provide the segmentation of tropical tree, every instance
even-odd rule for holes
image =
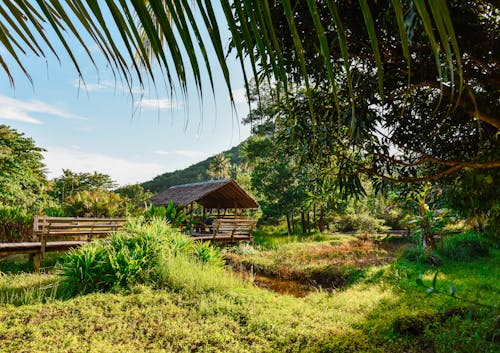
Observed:
[[[193,4],[187,0],[161,1],[104,2],[71,0],[36,1],[36,6],[23,0],[4,0],[0,20],[3,29],[0,41],[7,52],[0,59],[0,63],[13,84],[10,67],[17,64],[29,76],[29,71],[23,63],[24,55],[29,54],[46,57],[48,52],[58,55],[53,44],[54,36],[61,42],[80,76],[80,59],[73,53],[74,47],[83,48],[93,62],[95,54],[88,48],[95,44],[118,78],[122,79],[131,87],[137,80],[141,85],[148,76],[155,84],[165,81],[170,90],[177,85],[187,93],[187,77],[192,76],[201,96],[204,71],[213,90],[213,68],[218,66],[231,93],[230,76],[226,63],[226,53],[222,44],[220,26],[227,26],[231,33],[231,48],[240,60],[247,88],[250,75],[259,83],[265,78],[277,83],[277,91],[288,95],[290,83],[304,87],[310,100],[313,88],[319,87],[331,96],[333,109],[338,119],[349,119],[351,130],[366,122],[371,128],[370,138],[379,137],[384,141],[386,131],[392,132],[385,142],[367,149],[374,157],[373,165],[360,164],[357,170],[376,174],[390,181],[411,181],[440,178],[464,168],[486,169],[500,167],[495,135],[500,127],[498,115],[498,72],[499,7],[496,1],[397,0],[385,1],[283,0],[277,1],[245,0],[197,1]],[[480,137],[481,143],[468,155],[458,156],[448,152],[463,144],[455,132],[465,139],[466,150]],[[418,150],[407,148],[419,145],[419,137],[440,136]],[[404,171],[406,166],[422,166],[429,170],[425,175],[416,175],[414,170]],[[318,125],[317,114],[310,103],[311,124]],[[393,143],[409,140],[405,145],[397,144],[399,154],[390,154]],[[214,50],[217,60],[209,60],[207,50]],[[450,143],[438,148],[449,137],[454,137]],[[397,170],[382,174],[386,166]],[[415,132],[409,138],[404,134],[408,131]],[[252,70],[246,73],[246,61]],[[369,95],[364,98],[367,82]],[[219,6],[224,18],[217,15]],[[482,146],[490,146],[484,154]],[[440,131],[429,132],[438,126]],[[203,41],[205,34],[211,41]],[[366,119],[367,113],[376,115]],[[415,100],[419,109],[413,109]]]
[[[207,173],[211,178],[219,180],[220,179],[226,179],[230,177],[231,169],[231,164],[228,158],[225,157],[224,152],[216,155],[210,164]]]
[[[44,150],[36,146],[34,141],[6,125],[0,125],[0,207],[6,206],[10,206],[34,212],[45,205],[48,199],[47,192],[48,183],[43,170],[44,166],[42,162],[43,157],[42,153]]]
[[[147,207],[149,201],[154,194],[151,192],[144,189],[142,185],[138,184],[131,184],[120,187],[114,191],[114,192],[127,199],[127,205],[129,208],[129,212],[134,213],[138,212],[141,208],[144,209]]]
[[[72,216],[85,217],[104,217],[127,216],[127,209],[126,204],[127,200],[123,198],[118,194],[100,189],[102,190],[84,191],[79,191],[67,199],[65,203],[66,212]]]
[[[90,191],[105,190],[109,191],[117,186],[116,182],[112,180],[109,175],[94,171],[93,173],[85,172],[77,173],[79,172],[74,172],[68,169],[63,169],[63,175],[52,180],[50,194],[55,198],[61,202],[65,202],[66,199],[69,198],[82,191]]]

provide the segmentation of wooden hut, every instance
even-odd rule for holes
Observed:
[[[227,179],[219,180],[187,184],[172,187],[154,196],[150,201],[156,206],[166,206],[172,201],[175,206],[185,208],[190,219],[198,219],[192,229],[192,234],[203,240],[222,240],[233,241],[241,239],[247,239],[251,237],[251,232],[255,226],[256,221],[250,220],[243,216],[243,210],[248,209],[258,209],[258,204],[250,195],[233,180]],[[201,209],[198,216],[194,216],[195,204],[201,205]]]

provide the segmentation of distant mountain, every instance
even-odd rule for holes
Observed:
[[[207,174],[208,167],[214,159],[214,155],[203,161],[190,166],[184,169],[162,174],[149,181],[142,183],[142,185],[145,189],[155,193],[157,193],[167,189],[172,186],[208,180],[211,178]],[[231,164],[240,164],[240,160],[239,151],[241,144],[234,147],[227,151],[222,152],[230,160]]]

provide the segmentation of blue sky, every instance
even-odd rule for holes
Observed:
[[[79,81],[77,73],[68,57],[63,55],[60,63],[51,55],[47,60],[34,57],[24,57],[23,61],[33,77],[33,86],[20,70],[11,65],[15,81],[15,88],[11,87],[4,72],[0,70],[0,124],[7,124],[35,140],[37,145],[47,150],[44,155],[48,178],[60,176],[64,167],[79,172],[96,171],[108,174],[121,185],[145,181],[165,172],[181,169],[238,144],[249,136],[249,126],[240,125],[241,118],[248,113],[239,63],[233,58],[228,59],[236,105],[236,112],[231,108],[228,90],[220,72],[215,69],[215,97],[210,91],[208,79],[205,80],[204,100],[201,104],[192,80],[186,100],[180,95],[173,97],[164,89],[147,86],[141,91],[139,87],[134,88],[133,95],[116,80],[103,60],[98,60],[98,73],[80,50],[80,56],[87,88]],[[6,57],[5,49],[0,45],[0,55]],[[210,53],[212,61],[216,62],[214,54]]]

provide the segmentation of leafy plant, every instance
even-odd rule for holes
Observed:
[[[460,261],[467,261],[478,257],[489,256],[489,245],[485,238],[475,231],[469,231],[457,235],[446,237],[443,241],[443,246],[438,249],[438,253],[449,259]]]
[[[168,265],[169,258],[181,256],[192,262],[200,261],[212,265],[221,265],[222,261],[218,251],[209,244],[197,244],[189,237],[176,231],[160,219],[154,219],[148,222],[144,223],[138,221],[129,223],[122,231],[112,234],[108,240],[100,240],[70,251],[61,267],[64,287],[68,290],[69,295],[130,288],[137,284],[147,284],[160,285],[163,267]]]
[[[434,250],[436,247],[434,236],[441,233],[444,227],[451,217],[451,211],[445,208],[433,208],[439,203],[434,200],[442,191],[433,188],[431,184],[427,182],[421,191],[410,192],[407,197],[407,204],[415,208],[417,214],[409,221],[407,223],[412,229],[414,234],[421,239],[421,244],[424,249],[429,249]]]
[[[163,206],[157,207],[151,204],[150,208],[145,211],[144,216],[146,220],[150,220],[154,218],[159,218],[163,219],[167,221],[174,227],[179,227],[186,224],[186,216],[184,211],[182,207],[176,207],[173,203],[171,199],[167,206]]]
[[[32,233],[33,218],[33,214],[20,207],[2,207],[0,204],[0,242],[16,242],[28,240]]]
[[[104,190],[95,190],[93,191],[82,191],[78,192],[73,196],[66,199],[65,204],[66,212],[73,216],[86,217],[103,217],[124,216],[126,209],[126,200],[118,194]]]

